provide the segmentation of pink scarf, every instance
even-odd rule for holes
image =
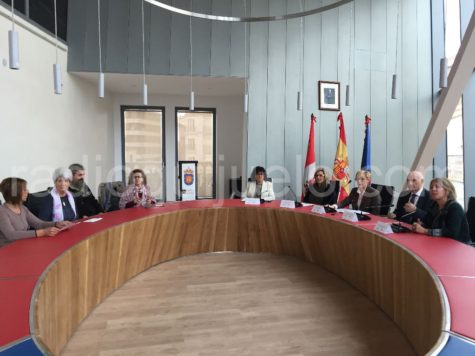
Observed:
[[[61,204],[61,199],[56,189],[57,188],[53,188],[51,192],[51,194],[53,198],[53,221],[55,222],[64,220],[63,209],[62,202]],[[68,199],[68,200],[76,216],[76,209],[74,199],[72,195],[69,191],[66,192]]]

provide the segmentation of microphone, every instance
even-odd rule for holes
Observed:
[[[401,221],[401,219],[402,219],[415,213],[416,213],[416,210],[415,209],[414,211],[407,213],[403,215],[398,219],[396,220]]]
[[[391,226],[393,232],[398,233],[406,233],[412,231],[407,227],[402,225],[401,223],[401,219],[402,219],[415,213],[416,213],[416,209],[415,211],[407,213],[403,215],[398,219],[398,223],[392,223]]]
[[[297,197],[294,191],[292,190],[291,185],[288,185],[289,190],[292,195],[294,199],[295,206],[296,208],[301,207],[304,205],[300,202],[298,202]]]

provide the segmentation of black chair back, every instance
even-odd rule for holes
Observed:
[[[336,204],[338,199],[338,197],[340,190],[340,181],[336,180],[330,180],[329,185],[330,183],[330,192],[332,192],[332,194],[331,201],[328,203],[331,204]]]
[[[104,182],[99,184],[98,191],[99,191],[98,198],[99,203],[102,207],[104,212],[114,211],[115,210],[119,210],[119,206],[120,198],[122,193],[125,189],[125,184],[121,181],[117,181],[113,182]]]
[[[373,183],[372,182],[371,187],[379,191],[381,199],[381,202],[380,215],[384,216],[388,214],[390,209],[390,207],[393,203],[394,195],[394,187],[392,186],[382,185]]]
[[[242,178],[240,177],[238,178],[230,178],[229,181],[229,195],[231,199],[241,199],[242,193]]]
[[[466,216],[469,226],[469,230],[472,244],[475,243],[475,197],[470,197],[468,201],[468,206],[466,214]]]
[[[27,200],[24,204],[30,211],[32,213],[36,216],[38,217],[44,200],[49,196],[52,189],[52,187],[49,188],[43,191],[28,194]]]

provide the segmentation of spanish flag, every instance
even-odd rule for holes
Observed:
[[[333,173],[332,179],[340,181],[340,190],[338,198],[338,202],[344,199],[349,195],[350,189],[349,185],[350,181],[349,170],[349,163],[348,154],[344,124],[343,116],[341,112],[338,116],[337,121],[340,123],[339,128],[339,140],[337,148],[334,162]]]

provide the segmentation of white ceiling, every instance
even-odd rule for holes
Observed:
[[[245,81],[243,78],[206,77],[197,77],[193,76],[193,90],[197,96],[239,96],[244,95]],[[169,76],[147,75],[146,80],[149,94],[188,95],[190,91],[190,76]],[[143,78],[141,74],[127,74],[105,73],[105,90],[112,93],[126,93],[130,94],[134,93],[141,92]],[[83,79],[95,85],[98,81],[98,73],[75,72],[71,72],[72,75]]]

